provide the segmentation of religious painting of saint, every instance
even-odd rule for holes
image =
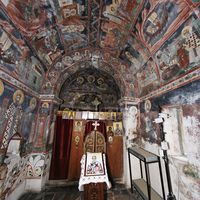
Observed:
[[[99,120],[105,120],[106,119],[105,114],[104,112],[99,112]]]
[[[122,127],[122,122],[115,122],[113,123],[114,131],[114,135],[117,136],[121,136],[123,132]]]
[[[7,110],[5,114],[4,119],[3,138],[2,143],[0,149],[6,149],[8,145],[9,140],[15,133],[19,132],[19,126],[21,121],[22,113],[22,107],[21,105],[24,101],[24,93],[20,90],[16,90],[14,94],[13,95],[13,101]]]
[[[114,136],[113,127],[114,126],[108,126],[106,127],[107,133],[107,137],[112,136],[113,137]]]
[[[89,176],[93,175],[96,176],[100,175],[104,175],[104,168],[102,154],[100,153],[87,153],[86,168],[86,175]]]
[[[34,131],[34,126],[35,116],[34,111],[37,105],[37,101],[35,97],[34,97],[30,99],[29,105],[25,110],[23,114],[21,126],[21,132],[23,136],[23,139],[27,141],[29,138],[30,133]]]
[[[68,111],[63,111],[62,114],[62,119],[68,119]]]
[[[121,112],[117,112],[116,115],[116,121],[121,121],[123,116]]]
[[[111,112],[111,120],[116,121],[116,112]]]
[[[68,119],[74,119],[75,118],[76,112],[72,111],[68,111]]]
[[[74,131],[81,132],[82,130],[82,121],[75,121],[75,126]]]
[[[106,120],[110,120],[111,118],[111,113],[110,112],[106,112],[104,113],[105,115]]]
[[[144,104],[145,112],[149,112],[151,109],[151,104],[150,100],[146,100]]]

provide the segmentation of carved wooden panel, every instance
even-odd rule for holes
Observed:
[[[86,136],[84,144],[84,149],[85,147],[84,151],[85,153],[88,152],[106,152],[106,147],[105,138],[103,134],[97,131],[92,131],[91,133]]]
[[[123,173],[123,137],[121,136],[114,136],[112,141],[111,142],[107,142],[107,153],[106,151],[107,159],[107,168],[111,178],[121,178]]]

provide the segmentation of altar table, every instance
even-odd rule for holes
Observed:
[[[84,200],[104,200],[105,195],[104,194],[106,189],[110,189],[111,188],[111,184],[108,178],[105,155],[104,153],[90,153],[88,152],[82,156],[81,163],[81,175],[79,181],[79,189],[80,191],[84,191]]]

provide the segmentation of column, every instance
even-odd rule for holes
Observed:
[[[124,157],[123,155],[124,161],[123,166],[124,170],[123,179],[126,186],[127,184],[127,187],[130,187],[129,167],[128,162],[128,155],[127,148],[132,145],[133,145],[139,134],[138,135],[137,129],[139,125],[139,108],[138,110],[139,103],[139,99],[135,98],[125,97],[122,99],[120,99],[119,103],[121,111],[123,114],[123,120],[124,134],[125,132],[123,143],[123,149]]]

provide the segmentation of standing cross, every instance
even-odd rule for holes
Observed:
[[[92,122],[92,126],[94,126],[94,130],[96,131],[98,126],[100,126],[100,125],[96,120],[93,124]]]

